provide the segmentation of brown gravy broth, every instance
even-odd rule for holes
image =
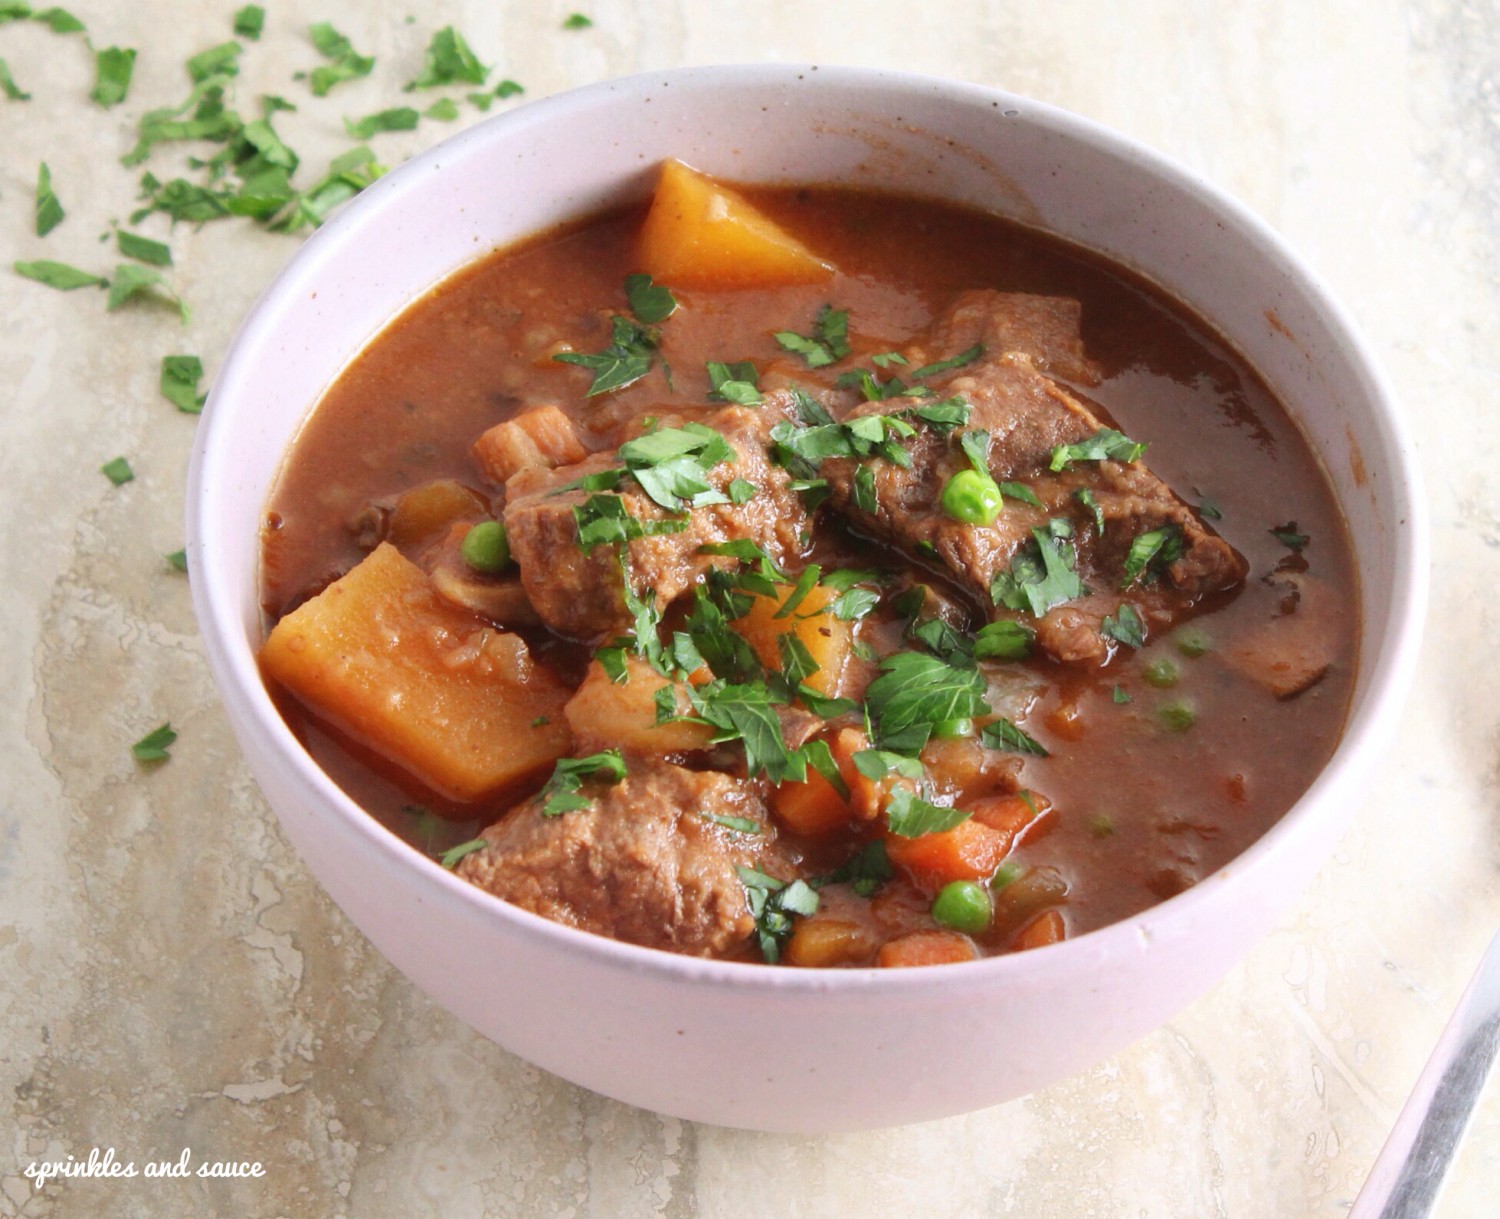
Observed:
[[[387,327],[334,383],[298,437],[271,499],[263,541],[263,606],[272,623],[364,556],[352,524],[366,507],[428,480],[454,477],[500,506],[469,452],[475,437],[522,406],[555,401],[573,414],[591,451],[620,443],[626,423],[647,412],[691,413],[706,404],[705,360],[747,360],[818,385],[925,330],[960,290],[980,287],[1078,298],[1086,350],[1104,371],[1099,385],[1075,388],[1131,438],[1149,443],[1144,461],[1188,503],[1222,514],[1210,523],[1249,563],[1244,587],[1212,600],[1192,622],[1136,653],[1125,647],[1103,668],[1070,669],[1037,659],[1043,692],[1023,725],[1052,755],[1024,760],[1021,781],[1053,802],[1048,834],[1028,837],[1016,851],[1028,866],[1054,867],[1069,886],[1063,912],[1069,936],[1105,925],[1171,896],[1228,862],[1266,831],[1306,789],[1338,741],[1354,679],[1358,641],[1347,625],[1324,678],[1295,697],[1279,699],[1223,661],[1229,642],[1292,609],[1283,575],[1304,572],[1315,577],[1338,622],[1355,624],[1356,583],[1349,541],[1325,475],[1301,434],[1255,374],[1206,327],[1137,278],[1098,258],[994,217],[916,199],[818,188],[747,190],[755,204],[839,269],[828,281],[809,286],[710,292],[675,290],[682,307],[663,327],[662,355],[672,368],[673,393],[658,368],[635,386],[587,400],[588,372],[550,359],[561,340],[589,352],[609,344],[609,315],[625,311],[621,281],[636,270],[631,249],[641,210],[600,217],[492,254],[441,284]],[[465,808],[443,803],[282,697],[286,717],[322,765],[371,815],[429,853],[472,836],[508,807]],[[847,312],[856,355],[830,370],[807,371],[772,339],[776,329],[807,333],[817,308],[829,302]],[[528,636],[536,656],[575,683],[588,659],[587,649],[538,633]],[[1163,727],[1163,708],[1191,704],[1194,720],[1184,731]],[[899,566],[901,561],[873,546],[848,556],[866,566]],[[1270,532],[1291,523],[1310,541],[1296,552]],[[1161,662],[1176,667],[1176,685],[1152,684]],[[1207,641],[1207,652],[1190,657],[1181,646],[1189,635]],[[824,865],[829,849],[808,843],[807,860]]]

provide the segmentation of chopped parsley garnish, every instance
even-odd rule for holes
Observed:
[[[233,33],[238,37],[242,37],[253,41],[259,39],[263,31],[266,13],[261,5],[245,5],[235,13],[233,19]]]
[[[118,456],[105,463],[100,470],[114,486],[119,486],[133,480],[134,473],[127,459],[122,456]]]
[[[190,78],[194,84],[201,84],[213,78],[236,76],[239,71],[239,57],[244,49],[236,42],[230,41],[212,47],[189,58],[186,65]]]
[[[580,758],[564,758],[557,761],[552,775],[539,793],[542,803],[540,811],[542,816],[551,817],[587,808],[590,801],[580,794],[585,780],[590,780],[610,786],[623,781],[628,770],[619,750],[607,750]]]
[[[16,83],[5,60],[0,58],[0,89],[9,100],[22,101],[30,100],[32,95],[19,87]]]
[[[207,395],[199,391],[199,383],[203,376],[203,368],[200,358],[194,355],[169,355],[162,358],[159,385],[161,394],[182,412],[192,414],[200,414]]]
[[[1087,487],[1079,487],[1074,491],[1073,495],[1091,514],[1097,533],[1102,537],[1105,532],[1105,519],[1103,511],[1092,491]]]
[[[981,732],[981,739],[986,746],[993,749],[1021,753],[1039,757],[1050,757],[1049,751],[1031,736],[1007,718],[1002,717],[984,726]]]
[[[734,461],[734,451],[721,434],[702,424],[690,422],[679,428],[660,428],[621,445],[618,452],[627,469],[646,494],[661,507],[678,512],[711,504],[728,502],[728,497],[707,481],[708,473],[722,463]]]
[[[1112,694],[1112,700],[1114,704],[1119,705],[1128,704],[1131,700],[1131,695],[1121,686],[1117,684],[1113,687]]]
[[[757,387],[758,372],[750,361],[728,362],[710,362],[705,363],[710,385],[709,396],[743,406],[758,406],[764,400]]]
[[[852,483],[851,499],[854,507],[863,512],[874,514],[879,510],[873,469],[870,465],[862,464],[856,469]]]
[[[1099,632],[1106,637],[1134,649],[1141,649],[1144,645],[1144,624],[1136,608],[1128,603],[1121,603],[1115,614],[1104,617]]]
[[[809,883],[815,888],[821,888],[829,884],[846,883],[859,896],[867,898],[873,895],[885,882],[894,878],[895,870],[889,859],[884,841],[878,838],[867,842],[849,859],[832,872],[812,879]]]
[[[19,261],[13,264],[16,272],[22,276],[58,290],[69,291],[88,286],[107,286],[108,280],[63,263],[47,260]]]
[[[970,815],[966,810],[935,805],[920,797],[910,787],[898,786],[893,790],[885,811],[887,826],[892,834],[906,838],[915,838],[926,834],[950,830],[968,819]]]
[[[657,348],[657,338],[654,333],[621,316],[612,318],[612,343],[601,352],[588,354],[572,352],[559,353],[553,356],[554,361],[578,365],[594,372],[594,378],[585,395],[590,397],[626,387],[641,379],[650,369],[653,351]]]
[[[173,261],[169,245],[123,230],[116,230],[116,238],[117,246],[121,254],[155,266],[171,266]]]
[[[731,481],[726,490],[730,502],[738,506],[748,502],[758,494],[760,489],[753,483],[741,478],[736,478]]]
[[[409,91],[459,83],[484,85],[491,69],[480,62],[463,37],[450,25],[436,32],[425,51],[423,72],[404,87]]]
[[[741,834],[754,835],[762,834],[765,827],[755,819],[729,815],[719,814],[704,810],[699,810],[697,815],[703,820]]]
[[[326,96],[332,88],[347,81],[368,76],[374,68],[374,58],[360,55],[353,47],[349,39],[340,33],[330,23],[320,22],[309,26],[308,35],[314,46],[329,63],[316,67],[308,75],[309,86],[316,97]]]
[[[35,231],[38,236],[47,236],[64,218],[65,212],[52,186],[50,170],[46,162],[39,163],[35,194]]]
[[[1199,512],[1204,519],[1216,521],[1221,520],[1223,516],[1222,511],[1214,500],[1195,489],[1195,493],[1199,494]]]
[[[853,418],[844,423],[830,422],[800,427],[788,421],[778,422],[770,431],[777,461],[793,473],[806,478],[815,478],[819,463],[832,458],[849,457],[861,459],[877,455],[903,467],[909,467],[912,459],[899,440],[915,434],[915,429],[901,418],[887,415],[866,415]]]
[[[978,671],[969,667],[958,667],[934,655],[915,652],[899,652],[886,657],[880,664],[880,673],[866,690],[866,709],[874,727],[876,739],[881,748],[915,753],[925,744],[935,725],[946,721],[984,714],[989,710],[984,701],[985,683]]]
[[[913,371],[911,375],[915,380],[921,380],[962,367],[978,359],[984,354],[985,346],[977,343],[968,349],[952,357],[923,366]]]
[[[1044,508],[1043,503],[1028,486],[1022,483],[1013,481],[1002,481],[997,484],[1003,496],[1018,500],[1039,509]]]
[[[1272,528],[1269,532],[1280,542],[1295,553],[1299,553],[1306,547],[1310,540],[1309,535],[1298,532],[1296,522],[1292,521],[1285,525]]]
[[[973,643],[973,655],[977,660],[1023,660],[1031,655],[1035,634],[1034,630],[1015,620],[1001,619],[983,626],[975,635]]]
[[[460,112],[456,103],[450,98],[441,98],[423,111],[423,115],[428,118],[440,121],[449,122],[456,120],[459,116]]]
[[[162,556],[171,569],[177,572],[184,573],[188,572],[188,563],[185,549],[181,549]]]
[[[597,546],[632,541],[643,537],[680,532],[687,528],[687,521],[678,519],[643,521],[631,515],[620,496],[611,494],[594,494],[573,509],[580,550],[587,552]]]
[[[107,108],[123,102],[127,96],[133,73],[133,68],[137,52],[130,48],[111,47],[95,51],[95,84],[89,96],[101,106]]]
[[[108,311],[115,311],[138,297],[174,304],[185,324],[190,318],[189,307],[168,285],[160,272],[147,267],[130,264],[119,264],[110,280],[106,307]]]
[[[970,405],[960,397],[954,396],[935,403],[925,403],[903,413],[923,422],[940,433],[945,433],[957,427],[962,427],[967,424],[971,413]]]
[[[1128,463],[1138,460],[1148,446],[1131,440],[1115,429],[1102,428],[1091,437],[1078,443],[1057,445],[1053,448],[1049,467],[1051,471],[1058,472],[1075,462],[1112,460]]]
[[[1180,529],[1173,524],[1138,534],[1132,541],[1123,568],[1123,578],[1120,589],[1125,590],[1154,571],[1165,567],[1179,558],[1182,552],[1182,537]]]
[[[769,965],[780,961],[781,952],[793,929],[793,916],[808,916],[817,912],[820,898],[814,888],[800,879],[787,883],[740,864],[736,870],[745,892],[748,909],[755,923],[755,936],[763,958]]]
[[[562,23],[562,28],[566,30],[581,30],[591,28],[594,24],[591,18],[580,12],[573,12]]]
[[[344,119],[345,130],[352,138],[364,140],[383,132],[414,130],[420,121],[420,113],[410,106],[381,110],[356,120]]]
[[[168,723],[164,723],[141,738],[131,746],[131,752],[137,762],[145,763],[164,761],[170,757],[169,750],[179,734]]]
[[[773,336],[782,348],[802,357],[809,369],[827,366],[848,355],[850,351],[848,340],[848,315],[846,311],[833,309],[831,305],[825,304],[819,310],[814,322],[812,336],[803,336],[791,331],[778,331]]]
[[[455,845],[442,853],[439,860],[440,864],[444,869],[453,870],[462,859],[485,848],[489,845],[488,840],[481,838],[476,838]]]
[[[68,11],[58,7],[52,7],[30,13],[31,19],[46,24],[55,34],[82,33],[86,28],[82,21]]]
[[[1084,595],[1088,590],[1074,569],[1076,559],[1070,542],[1071,527],[1062,519],[1052,519],[1045,528],[1032,528],[1033,541],[1016,554],[1009,568],[996,573],[991,583],[991,595],[995,604],[1040,617],[1055,606]]]
[[[669,289],[654,282],[649,274],[636,273],[625,276],[624,284],[628,304],[633,315],[642,323],[653,325],[666,320],[678,308],[678,303]],[[515,82],[502,82],[502,86]]]

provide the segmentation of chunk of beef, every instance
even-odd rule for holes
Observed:
[[[1243,636],[1228,649],[1223,659],[1233,668],[1257,683],[1279,700],[1293,699],[1319,683],[1342,655],[1351,629],[1349,621],[1338,612],[1335,599],[1322,581],[1302,573],[1282,573],[1269,578],[1273,585],[1287,590],[1278,614]]]
[[[736,866],[743,865],[785,874],[789,870],[776,854],[773,828],[755,784],[720,773],[691,771],[663,763],[634,763],[622,782],[598,790],[587,808],[550,817],[542,816],[540,796],[517,807],[483,833],[488,846],[465,857],[456,869],[461,876],[509,902],[553,920],[627,942],[694,955],[723,956],[744,942],[754,928]],[[744,833],[712,820],[713,816],[743,819],[762,827],[759,833]]]
[[[768,458],[769,429],[783,418],[787,396],[770,396],[761,408],[729,407],[706,416],[702,421],[723,436],[734,452],[734,461],[721,463],[708,473],[705,480],[723,492],[734,479],[744,479],[759,490],[747,503],[706,505],[686,513],[682,531],[643,536],[624,544],[581,549],[574,512],[592,493],[580,488],[561,490],[581,478],[620,466],[617,450],[598,453],[575,465],[522,471],[508,481],[504,519],[523,585],[541,620],[556,632],[578,639],[591,639],[621,631],[629,622],[623,591],[626,577],[637,597],[653,597],[659,609],[693,586],[710,567],[733,565],[736,559],[700,553],[702,546],[740,540],[757,543],[779,562],[790,563],[801,554],[808,518],[800,497],[789,488],[790,476]],[[617,491],[627,514],[646,525],[671,521],[674,514],[658,506],[627,476]]]
[[[1081,579],[1095,592],[1064,622],[1054,622],[1038,636],[1042,648],[1062,661],[1096,663],[1107,655],[1107,646],[1081,640],[1080,629],[1092,629],[1118,607],[1130,543],[1140,534],[1170,527],[1181,544],[1178,553],[1146,590],[1131,589],[1149,625],[1165,628],[1188,614],[1202,596],[1241,582],[1245,562],[1141,462],[1084,461],[1055,472],[1049,468],[1055,446],[1085,441],[1107,425],[1093,409],[1043,369],[1086,383],[1097,375],[1082,352],[1076,302],[992,292],[969,292],[960,297],[952,312],[915,349],[912,360],[950,356],[977,342],[985,346],[979,359],[926,382],[941,397],[959,396],[971,407],[967,428],[990,432],[989,469],[996,481],[1024,483],[1040,506],[1009,496],[994,524],[983,526],[955,521],[941,509],[941,491],[951,477],[970,464],[957,437],[919,424],[917,434],[904,443],[912,459],[909,468],[878,458],[868,461],[876,499],[873,512],[856,507],[853,489],[858,466],[851,458],[823,463],[835,504],[857,529],[939,563],[982,605],[991,606],[991,582],[1034,542],[1034,531],[1061,517],[1072,526],[1071,547]],[[909,410],[910,399],[862,402],[845,417]],[[1085,491],[1099,512],[1081,499]]]

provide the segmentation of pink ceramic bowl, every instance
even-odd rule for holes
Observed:
[[[1160,1024],[1216,982],[1294,900],[1347,825],[1362,780],[1390,736],[1413,668],[1426,588],[1425,532],[1412,450],[1385,382],[1344,313],[1276,235],[1233,201],[1155,154],[1091,123],[1020,97],[956,82],[853,69],[759,66],[692,69],[610,82],[532,104],[479,125],[389,174],[304,245],[248,317],[220,371],[201,425],[190,480],[187,538],[193,593],[208,656],[232,724],[268,800],[310,868],[354,923],[415,983],[486,1036],[547,1070],[612,1097],[689,1119],[760,1129],[826,1131],[876,1127],[951,1115],[1022,1095],[1098,1061]],[[1319,780],[1271,832],[1221,872],[1140,916],[1044,950],[961,965],[885,971],[805,971],[683,958],[594,937],[512,908],[452,876],[368,818],[310,759],[276,713],[258,673],[257,530],[270,485],[307,411],[358,350],[408,303],[473,258],[561,221],[645,195],[657,163],[673,155],[731,180],[863,183],[958,200],[1038,225],[1134,268],[1207,319],[1266,377],[1320,450],[1351,528],[1360,567],[1363,658],[1345,738]]]

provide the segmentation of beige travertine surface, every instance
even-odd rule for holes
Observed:
[[[266,34],[246,47],[237,105],[277,92],[299,104],[277,127],[304,157],[303,182],[347,143],[339,119],[401,104],[430,33],[450,21],[529,98],[636,70],[721,61],[800,60],[901,67],[1003,86],[1075,110],[1148,142],[1241,197],[1306,256],[1363,325],[1393,378],[1423,452],[1434,525],[1434,592],[1426,652],[1397,748],[1371,782],[1355,826],[1293,914],[1205,999],[1110,1063],[1020,1102],[928,1126],[819,1140],[696,1128],[582,1093],[479,1039],[396,976],[322,896],[288,848],[238,756],[201,660],[185,580],[161,559],[181,544],[181,500],[194,423],[157,394],[161,355],[201,353],[211,377],[239,319],[298,242],[235,220],[173,231],[170,281],[194,311],[185,327],[170,309],[136,304],[108,314],[97,291],[58,293],[11,274],[14,259],[53,258],[108,272],[118,258],[99,238],[133,209],[137,174],[118,165],[142,113],[186,96],[185,58],[230,36],[232,3],[76,0],[93,45],[139,49],[129,100],[107,111],[89,102],[93,61],[83,40],[29,21],[0,24],[0,54],[30,101],[0,99],[0,521],[0,1115],[0,1216],[773,1216],[924,1215],[1324,1217],[1344,1214],[1500,915],[1500,694],[1494,677],[1500,580],[1500,9],[1450,0],[1254,0],[1241,4],[952,1],[940,4],[593,0],[591,29],[563,30],[568,3],[485,0],[381,8],[345,0],[269,0]],[[33,1189],[28,1166],[100,1149],[122,1160],[261,1161],[259,1180],[72,1180]],[[1453,1219],[1494,1215],[1500,1172],[1500,1100],[1492,1086],[1437,1214]],[[320,63],[305,28],[327,19],[378,60],[373,74],[318,100],[292,75]],[[465,104],[460,121],[374,139],[390,164],[482,116]],[[32,197],[43,159],[69,215],[48,238],[34,235]],[[181,732],[170,762],[148,771],[132,762],[128,745],[165,719]],[[98,466],[124,453],[136,480],[113,488]],[[174,147],[149,163],[162,176],[183,163]]]

